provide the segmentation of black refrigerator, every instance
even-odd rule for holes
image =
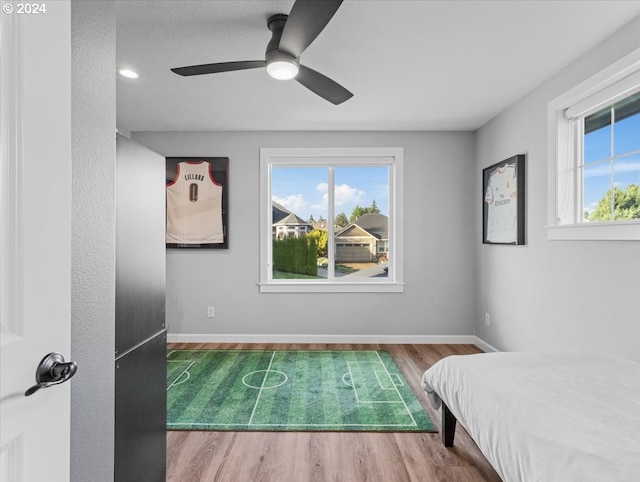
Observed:
[[[165,480],[166,470],[166,337],[165,312],[165,158],[125,137],[117,134],[116,189],[116,238],[115,405],[115,481],[158,482]]]

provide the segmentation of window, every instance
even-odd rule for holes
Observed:
[[[640,240],[640,49],[549,103],[549,214],[548,239],[622,240]]]
[[[584,133],[582,137],[583,152],[582,157],[582,196],[583,222],[640,220],[640,91],[584,118],[581,122]]]
[[[260,292],[403,292],[402,235],[402,198],[401,194],[403,149],[398,148],[261,148],[261,222],[260,239],[261,247]],[[279,236],[279,226],[287,226],[286,236]]]

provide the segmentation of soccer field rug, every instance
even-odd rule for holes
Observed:
[[[167,356],[167,429],[173,430],[330,431],[408,431],[435,432],[435,427],[389,354],[382,351],[186,350],[169,350]]]

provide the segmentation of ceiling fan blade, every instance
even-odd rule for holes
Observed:
[[[300,64],[298,74],[295,79],[302,85],[326,100],[336,105],[340,104],[353,96],[353,94],[336,82],[314,70]]]
[[[259,61],[242,61],[217,63],[189,66],[177,68],[173,68],[170,70],[179,75],[186,76],[200,75],[250,69],[265,67],[266,63],[263,59]]]
[[[317,37],[329,22],[340,6],[343,0],[296,0],[285,24],[279,46],[279,50],[286,52],[297,58]]]

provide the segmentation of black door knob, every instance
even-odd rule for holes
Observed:
[[[78,365],[74,362],[65,362],[64,357],[58,353],[52,352],[43,358],[37,368],[35,377],[37,383],[25,392],[25,396],[30,396],[40,389],[65,382],[75,375]]]

